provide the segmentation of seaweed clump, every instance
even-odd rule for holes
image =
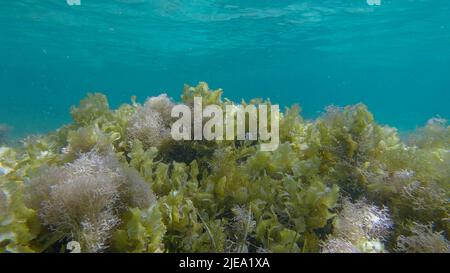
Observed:
[[[0,151],[0,165],[5,171],[0,174],[0,252],[291,252],[449,252],[448,238],[449,234],[450,128],[443,118],[434,118],[403,141],[394,128],[378,124],[365,105],[359,104],[341,108],[333,106],[326,109],[325,113],[315,120],[305,121],[300,114],[301,108],[295,104],[280,115],[280,145],[276,151],[266,152],[260,150],[261,140],[194,141],[178,141],[170,138],[171,111],[176,102],[164,95],[148,98],[143,105],[133,100],[115,109],[110,109],[106,96],[96,92],[82,100],[79,106],[70,108],[74,122],[48,134],[26,138],[21,147],[2,147]],[[236,103],[222,98],[222,89],[213,90],[204,82],[194,87],[185,85],[180,103],[192,109],[194,96],[201,96],[204,105],[216,104],[223,109],[230,105],[243,106],[270,101],[258,99]]]
[[[416,223],[412,223],[409,228],[410,230],[410,236],[400,235],[397,239],[397,251],[401,252],[414,253],[448,253],[450,250],[450,243],[441,232],[433,231],[432,225],[425,225]]]
[[[42,224],[52,232],[68,239],[79,242],[83,250],[89,252],[98,252],[104,249],[106,242],[110,239],[112,232],[120,222],[119,212],[127,207],[138,208],[146,208],[155,200],[149,187],[136,171],[125,171],[113,156],[105,155],[99,155],[95,150],[85,154],[81,154],[78,159],[61,167],[49,166],[43,166],[28,182],[25,189],[25,204],[37,211]]]
[[[347,199],[343,199],[342,209],[338,215],[334,220],[333,231],[329,238],[323,245],[323,252],[381,252],[385,251],[383,243],[388,237],[393,227],[393,222],[387,209],[368,204],[365,200],[359,200],[353,203]]]
[[[136,111],[130,118],[127,129],[127,136],[130,141],[138,140],[143,144],[144,148],[159,147],[161,143],[170,138],[171,112],[172,108],[174,105],[172,101],[164,94],[157,97],[148,98],[144,105],[136,105]]]

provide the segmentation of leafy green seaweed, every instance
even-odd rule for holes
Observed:
[[[288,108],[280,116],[280,144],[277,150],[270,152],[259,151],[260,142],[248,140],[220,141],[175,141],[170,138],[170,112],[175,103],[165,95],[149,98],[141,106],[133,97],[130,104],[123,104],[117,109],[110,109],[106,96],[95,92],[82,100],[79,106],[70,108],[74,122],[46,135],[29,137],[19,147],[0,147],[0,252],[53,252],[68,251],[73,244],[79,244],[83,252],[388,252],[449,252],[450,128],[443,118],[434,118],[403,140],[394,128],[378,124],[365,105],[359,104],[342,108],[331,106],[316,120],[303,120],[298,104]],[[202,96],[204,105],[217,104],[222,108],[234,102],[222,98],[222,89],[212,90],[202,81],[195,87],[185,85],[180,102],[192,108],[194,96]],[[259,98],[238,105],[263,103]]]

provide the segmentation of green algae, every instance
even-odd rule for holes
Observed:
[[[260,142],[251,140],[219,141],[176,141],[166,137],[171,120],[168,114],[174,103],[164,95],[148,99],[142,106],[134,101],[111,110],[105,95],[91,94],[70,110],[74,122],[44,136],[28,138],[21,147],[3,148],[0,154],[0,167],[10,170],[0,177],[0,252],[63,252],[68,242],[77,241],[85,252],[359,252],[449,252],[450,128],[444,119],[435,118],[403,141],[394,128],[378,124],[365,105],[361,104],[340,108],[330,106],[320,118],[306,122],[300,115],[300,107],[295,105],[285,110],[280,119],[280,145],[275,152],[259,151]],[[234,102],[222,98],[222,89],[211,90],[205,82],[195,87],[185,86],[181,101],[191,107],[194,96],[202,96],[204,105],[217,104],[222,108]],[[92,209],[79,206],[82,201],[91,203]],[[70,225],[61,225],[62,220],[70,219]],[[58,205],[66,208],[63,212],[57,209]],[[263,100],[253,100],[248,103],[259,103]]]

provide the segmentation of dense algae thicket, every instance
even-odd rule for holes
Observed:
[[[45,136],[35,136],[25,139],[21,147],[0,147],[0,252],[67,252],[80,250],[84,252],[449,252],[450,129],[445,120],[435,118],[403,142],[395,129],[377,124],[365,106],[360,104],[343,108],[329,107],[323,115],[314,121],[302,120],[298,105],[287,109],[280,119],[280,146],[275,152],[261,152],[257,141],[173,141],[170,135],[172,101],[164,95],[150,98],[142,105],[133,101],[114,110],[109,108],[106,97],[101,94],[91,94],[72,110],[73,123]],[[195,87],[185,86],[181,102],[192,107],[193,96],[202,96],[204,105],[217,104],[223,107],[234,102],[221,99],[222,90],[210,90],[205,82]],[[253,100],[248,103],[259,103],[263,100]]]

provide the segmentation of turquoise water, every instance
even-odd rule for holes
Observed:
[[[65,0],[18,0],[0,2],[0,123],[11,124],[16,135],[45,132],[70,122],[69,106],[75,104],[90,91],[98,91],[107,94],[114,108],[135,94],[141,102],[147,97],[164,92],[177,99],[184,83],[195,85],[198,81],[207,81],[212,88],[224,88],[225,96],[234,100],[247,99],[254,97],[269,97],[280,105],[301,104],[305,118],[315,118],[328,104],[343,105],[364,102],[380,121],[407,131],[423,124],[433,116],[450,117],[450,0],[381,0],[381,6],[370,6],[363,0],[296,1],[252,0],[243,1],[193,0],[81,0],[81,6],[69,6]]]

